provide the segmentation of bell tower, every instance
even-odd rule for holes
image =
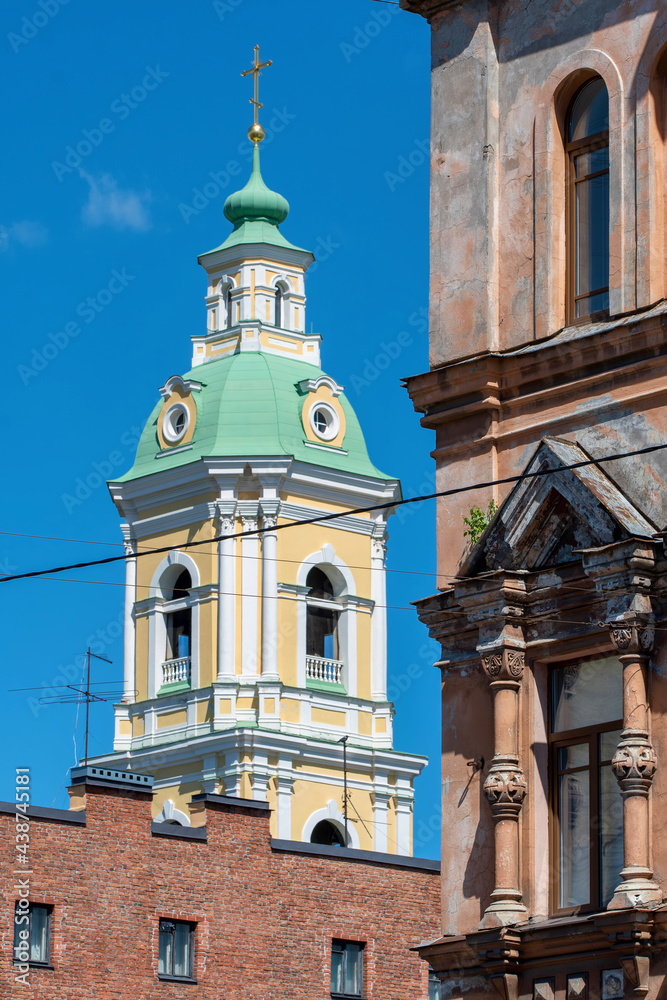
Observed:
[[[411,854],[413,781],[427,761],[393,749],[393,705],[387,700],[386,555],[388,508],[364,513],[356,511],[400,499],[400,483],[372,465],[357,418],[339,382],[320,368],[320,334],[305,334],[305,275],[314,255],[288,242],[279,230],[289,211],[288,201],[265,185],[260,169],[257,79],[261,66],[256,49],[252,171],[246,185],[227,199],[223,212],[234,228],[222,244],[198,258],[208,278],[205,331],[193,337],[192,370],[166,379],[142,435],[132,469],[108,486],[121,517],[127,552],[124,698],[116,708],[114,752],[95,761],[154,774],[156,819],[188,824],[191,795],[204,792],[267,801],[272,808],[272,834],[282,839],[334,843],[391,853]]]

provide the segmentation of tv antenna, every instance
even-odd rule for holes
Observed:
[[[84,767],[87,763],[88,755],[89,721],[89,711],[91,702],[119,701],[122,697],[124,692],[116,682],[91,682],[91,657],[110,664],[113,662],[108,658],[92,652],[89,646],[86,654],[86,680],[85,687],[74,685],[58,685],[49,687],[49,690],[63,690],[62,694],[41,696],[38,700],[39,705],[58,704],[78,704],[86,702],[85,746]],[[8,689],[13,692],[44,690],[45,684],[35,687]],[[99,690],[91,691],[92,686]]]

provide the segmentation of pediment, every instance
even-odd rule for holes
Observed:
[[[524,479],[517,483],[467,558],[462,568],[462,575],[471,576],[494,569],[535,570],[572,561],[577,550],[599,547],[630,537],[653,537],[657,528],[636,508],[597,463],[577,468],[565,468],[592,458],[576,443],[553,437],[545,437],[525,470],[526,474],[539,471],[545,474]]]

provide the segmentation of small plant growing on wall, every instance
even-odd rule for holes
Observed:
[[[469,517],[463,517],[466,528],[463,535],[470,537],[472,546],[476,544],[498,509],[498,506],[492,497],[486,511],[479,507],[474,506],[470,508]]]

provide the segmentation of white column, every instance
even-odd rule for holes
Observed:
[[[122,703],[133,703],[136,699],[136,628],[134,614],[134,606],[136,599],[136,558],[132,558],[136,553],[136,542],[128,537],[125,539],[126,569],[124,619],[124,674]]]
[[[259,539],[257,534],[241,538],[242,562],[242,676],[250,677],[258,674],[258,579]],[[243,532],[256,530],[258,526],[257,509],[252,513],[241,510]]]
[[[389,799],[388,792],[383,791],[374,793],[372,802],[373,818],[373,850],[382,853],[394,853],[388,849],[387,823],[387,815]]]
[[[396,790],[396,854],[411,855],[411,821],[413,794],[408,779],[398,778]]]
[[[235,671],[236,566],[235,555],[236,539],[232,537],[220,537],[218,543],[218,661],[217,680],[223,681],[234,677]],[[223,504],[218,507],[219,525],[218,535],[223,536],[233,535],[235,528],[234,505]]]
[[[277,786],[276,805],[277,823],[276,830],[278,839],[293,840],[292,829],[291,802],[293,782],[292,760],[280,757],[277,776]]]
[[[262,665],[261,669],[262,677],[268,679],[278,679],[278,616],[277,555],[277,532],[270,530],[262,533]],[[262,503],[262,527],[271,529],[276,527],[278,503]]]
[[[387,653],[386,570],[385,565],[386,551],[384,523],[376,526],[376,531],[381,530],[381,535],[377,535],[371,539],[371,598],[375,603],[372,613],[371,624],[371,700],[385,701],[387,697]]]

